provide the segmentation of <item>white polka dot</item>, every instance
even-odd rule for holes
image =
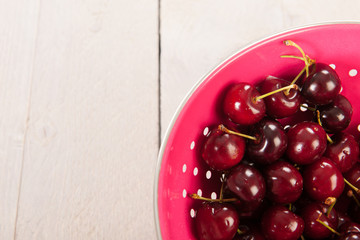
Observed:
[[[195,211],[196,210],[192,209],[191,208],[190,213],[191,218],[194,218],[196,215]]]
[[[212,192],[211,195],[211,199],[216,199],[217,198],[217,194],[214,192]]]
[[[335,64],[329,64],[330,67],[334,69],[336,68]]]
[[[205,136],[209,133],[209,129],[207,126],[203,131],[203,135]]]
[[[185,173],[187,168],[187,166],[188,165],[184,164],[182,169],[183,173]]]
[[[206,178],[209,179],[210,179],[212,174],[210,170],[209,169],[206,173]]]
[[[349,72],[349,76],[353,77],[357,75],[357,70],[355,69],[351,69]]]
[[[357,128],[360,133],[360,123]]]
[[[202,190],[200,189],[198,189],[197,193],[201,198],[202,194]]]
[[[183,198],[186,198],[187,194],[187,192],[185,188],[183,191]]]
[[[308,107],[308,104],[304,103],[300,106],[300,110],[304,112],[308,110],[307,109],[306,107]]]
[[[193,150],[195,146],[195,142],[193,140],[190,145],[190,149]]]
[[[196,176],[198,173],[198,168],[196,166],[193,171],[194,176]]]

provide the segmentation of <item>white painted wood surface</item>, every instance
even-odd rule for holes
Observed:
[[[360,1],[354,0],[343,1],[279,0],[269,1],[147,0],[128,1],[122,0],[16,0],[10,1],[0,0],[0,199],[0,239],[156,239],[153,211],[153,185],[160,130],[162,137],[177,106],[190,88],[223,59],[248,43],[268,35],[294,27],[312,23],[337,20],[359,20]],[[159,47],[158,22],[160,18],[160,41],[161,55],[160,62],[158,57]],[[161,72],[158,77],[159,63]]]

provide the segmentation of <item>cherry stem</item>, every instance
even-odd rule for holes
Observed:
[[[309,71],[310,61],[309,63],[308,58],[305,53],[299,45],[298,45],[294,42],[290,40],[285,40],[284,43],[287,46],[292,46],[297,48],[300,52],[302,54],[305,65],[306,77],[310,76],[309,75]]]
[[[240,235],[242,235],[246,233],[245,231],[241,231],[240,229],[237,229],[237,233]]]
[[[255,103],[258,99],[259,100],[274,94],[280,92],[290,89],[294,89],[297,90],[298,88],[299,87],[295,84],[290,84],[290,85],[280,88],[270,92],[257,97],[255,97]]]
[[[332,228],[322,221],[321,222],[320,217],[322,216],[321,212],[320,214],[316,220],[318,222],[332,232],[337,235],[340,236],[341,234]]]
[[[316,108],[310,107],[304,104],[301,104],[300,107],[302,107],[314,112],[316,111]]]
[[[305,240],[304,236],[302,235],[300,236],[301,240]]]
[[[352,197],[356,203],[359,208],[360,206],[360,202],[354,194],[352,190],[349,190],[347,194],[347,196]]]
[[[329,206],[329,207],[326,214],[327,214],[327,217],[329,217],[332,210],[337,201],[335,197],[329,197],[325,200],[325,204]]]
[[[238,200],[236,198],[222,199],[214,199],[202,197],[197,194],[190,194],[189,196],[194,199],[206,201],[211,202],[221,202],[219,203],[228,202],[233,202]]]
[[[249,139],[255,141],[257,141],[257,138],[255,137],[240,133],[230,130],[227,128],[222,124],[221,123],[218,127],[218,129],[226,133],[235,135]]]
[[[318,123],[321,127],[322,125],[322,123],[320,117],[320,111],[318,110],[316,110]],[[331,144],[335,143],[333,141],[327,133],[326,132],[326,137],[328,142]]]
[[[296,83],[296,82],[304,72],[306,69],[306,65],[293,80],[290,85],[292,85]],[[289,95],[290,91],[290,89],[289,89],[285,91],[285,95]]]
[[[344,177],[344,182],[357,193],[360,194],[360,190],[352,184],[346,179]]]

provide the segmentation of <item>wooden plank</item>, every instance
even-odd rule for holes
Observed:
[[[28,104],[32,74],[32,67],[35,45],[39,5],[37,0],[19,0],[15,1],[0,1],[0,53],[0,113],[1,117],[0,124],[0,195],[1,199],[0,204],[0,239],[13,239],[15,228],[17,206],[24,146],[24,137],[27,126]]]
[[[110,1],[106,0],[90,1],[55,0],[42,2],[33,82],[28,135],[26,141],[26,146],[23,175],[18,214],[16,239],[155,239],[155,230],[153,212],[153,180],[158,148],[158,27],[157,0],[124,1]]]

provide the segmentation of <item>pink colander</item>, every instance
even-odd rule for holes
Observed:
[[[196,232],[194,228],[194,219],[196,215],[196,210],[202,201],[191,199],[188,195],[194,192],[204,197],[217,198],[220,187],[219,174],[206,166],[199,154],[204,137],[212,128],[224,120],[221,108],[221,102],[223,94],[227,87],[236,82],[247,82],[255,84],[270,75],[291,80],[304,66],[303,62],[296,59],[280,58],[280,55],[299,55],[298,49],[284,45],[283,41],[288,39],[292,40],[302,47],[307,55],[319,62],[327,63],[336,70],[342,81],[342,94],[348,98],[353,105],[354,113],[348,130],[359,140],[360,122],[359,100],[360,94],[360,23],[337,23],[335,24],[325,24],[296,29],[279,34],[260,41],[240,51],[226,60],[208,75],[195,85],[179,107],[168,129],[160,149],[156,174],[155,191],[155,214],[158,239],[175,240],[196,239]]]

